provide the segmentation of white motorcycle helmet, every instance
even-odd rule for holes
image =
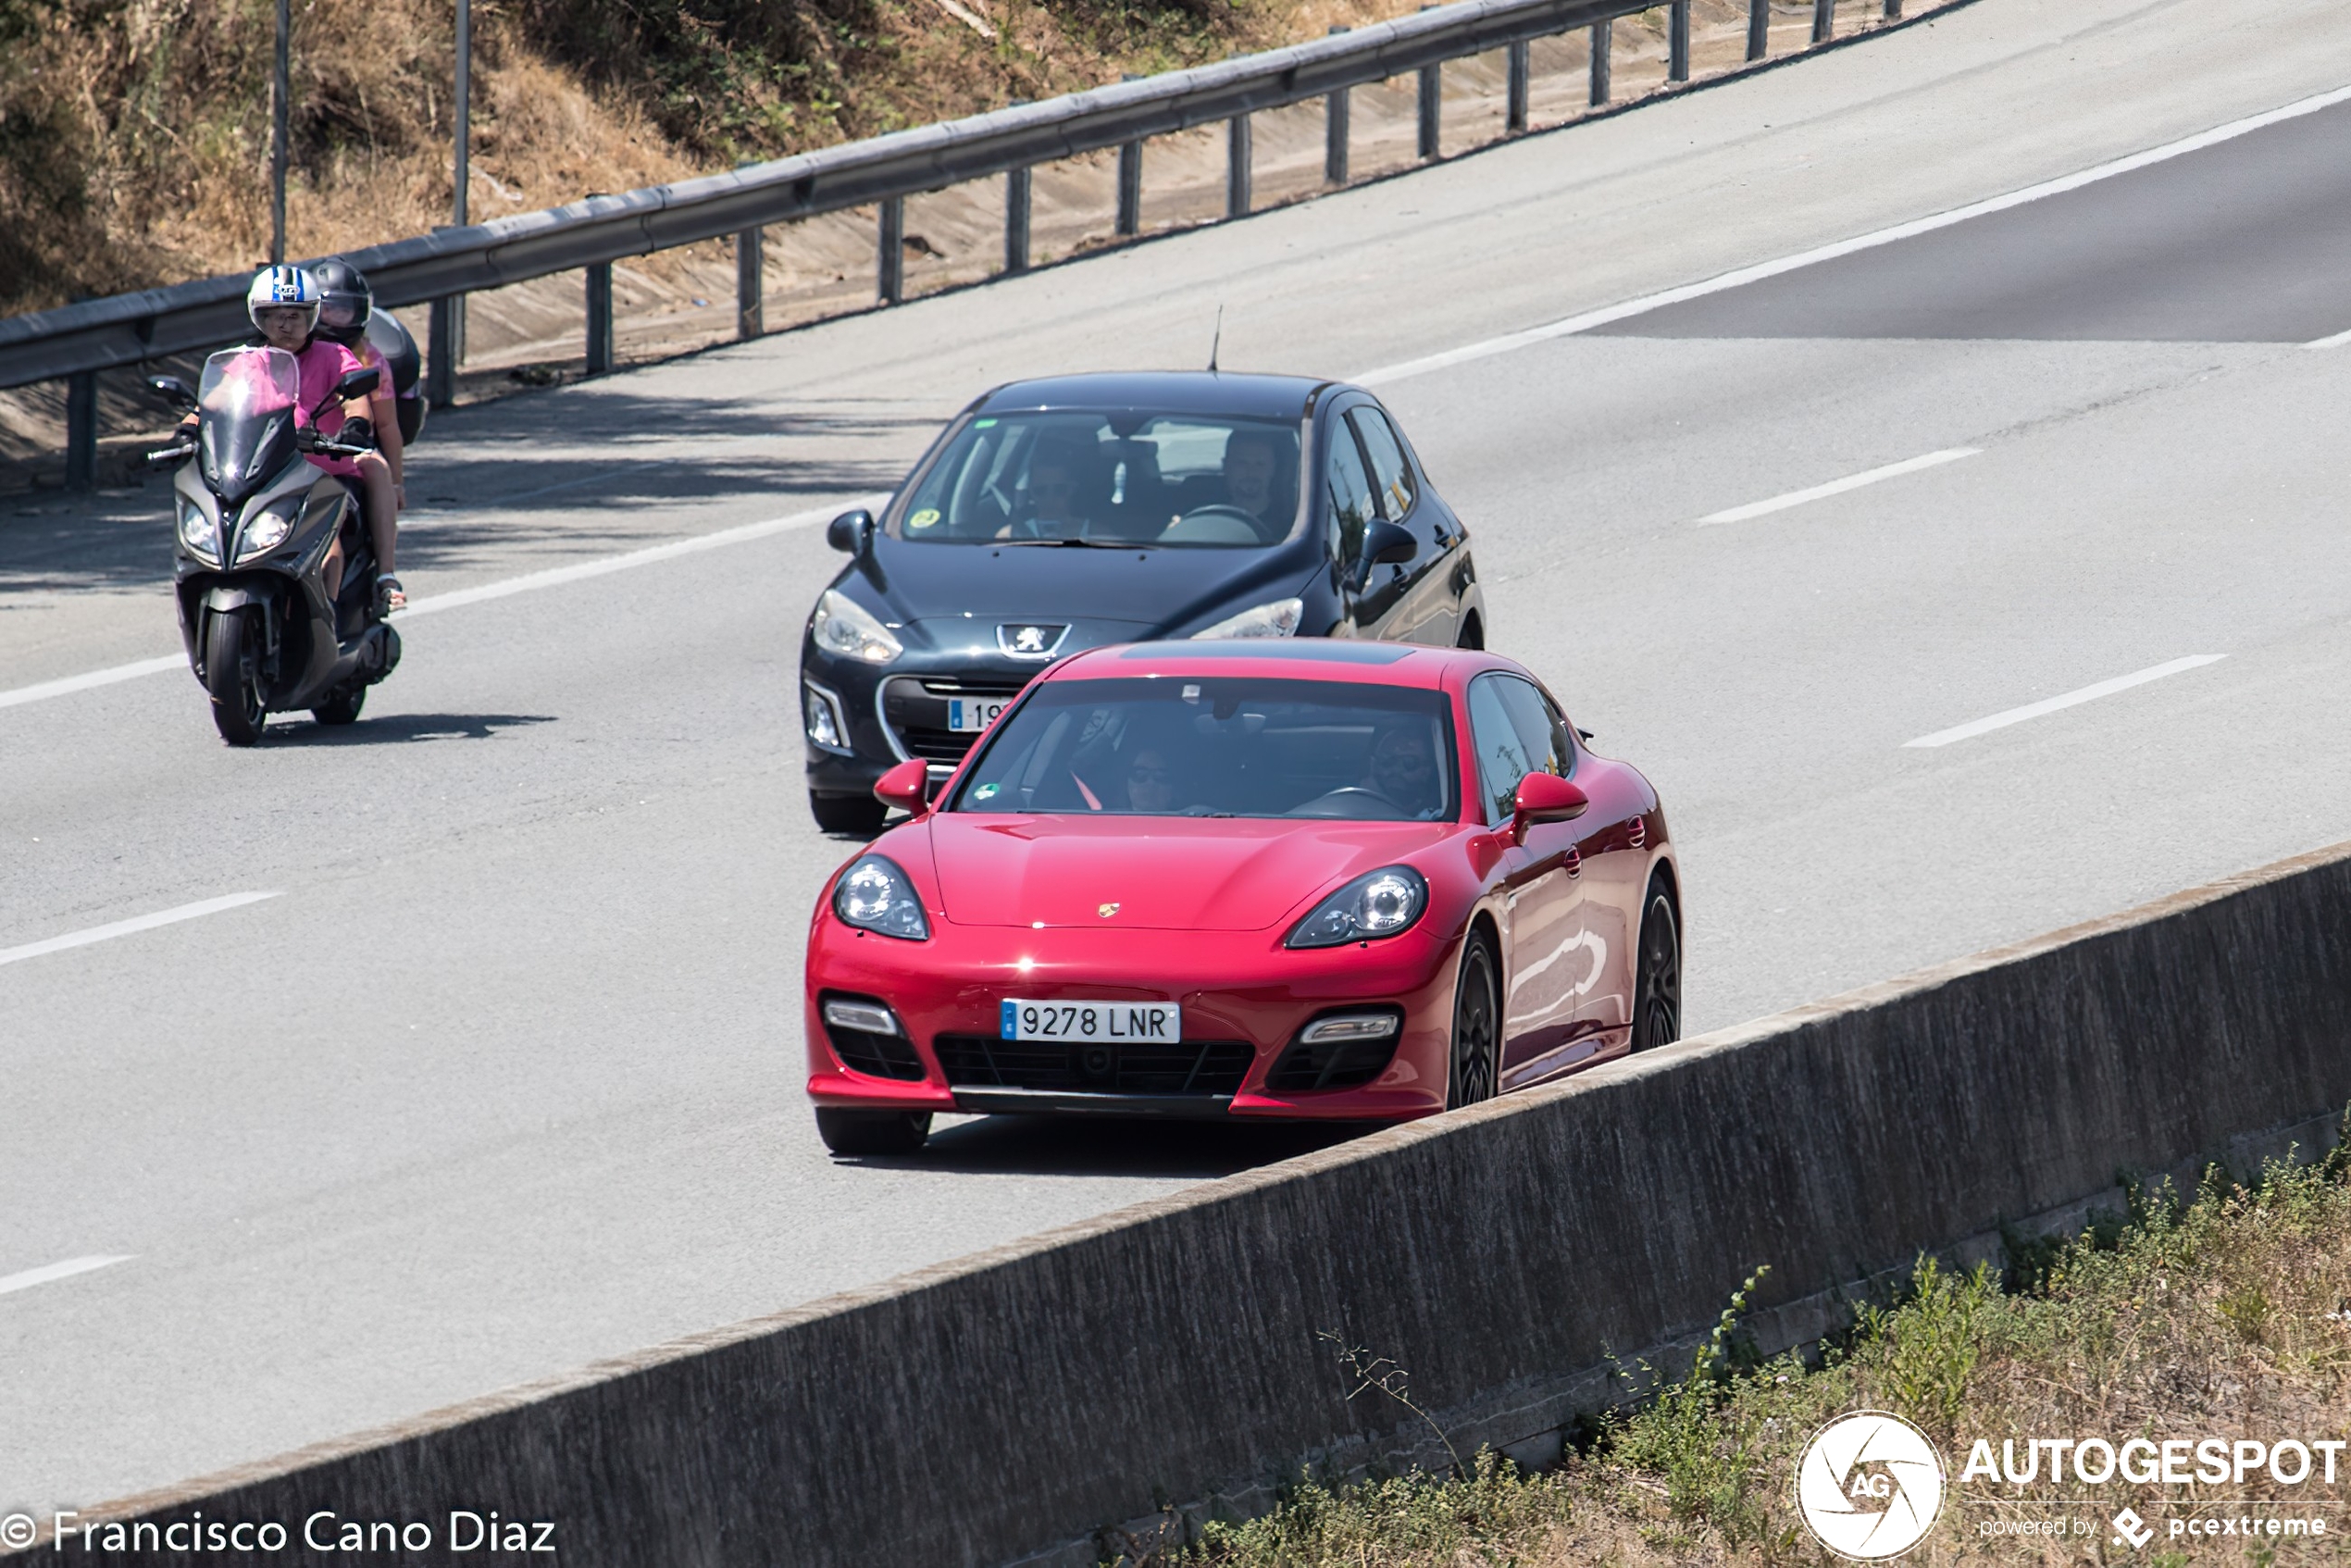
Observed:
[[[296,308],[306,311],[308,330],[316,328],[325,292],[315,276],[305,268],[286,264],[261,268],[249,286],[246,302],[249,319],[259,330],[259,312],[264,309]]]

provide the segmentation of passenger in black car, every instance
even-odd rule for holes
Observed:
[[[1040,438],[1030,459],[1028,479],[1018,513],[998,536],[1015,539],[1054,539],[1084,537],[1090,522],[1089,493],[1099,466],[1095,454],[1076,442],[1064,439]]]

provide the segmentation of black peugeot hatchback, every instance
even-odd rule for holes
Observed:
[[[1430,484],[1396,422],[1370,393],[1346,384],[1297,377],[1201,372],[1089,374],[1009,383],[978,398],[946,427],[877,518],[861,509],[834,519],[827,538],[853,558],[819,598],[803,636],[802,693],[811,811],[827,831],[867,832],[885,812],[871,787],[889,766],[917,756],[930,764],[934,788],[1039,668],[1081,648],[1142,640],[1319,635],[1483,647],[1485,614],[1464,528]]]

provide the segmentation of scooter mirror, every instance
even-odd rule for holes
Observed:
[[[194,410],[198,405],[197,395],[181,378],[167,375],[158,375],[148,378],[145,384],[166,401],[183,412]]]
[[[381,376],[379,368],[366,367],[345,374],[336,384],[334,394],[336,401],[346,401],[372,393],[379,386]]]

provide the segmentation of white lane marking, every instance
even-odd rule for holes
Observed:
[[[275,890],[242,892],[211,899],[0,951],[0,965],[6,964],[234,909],[280,895]]]
[[[1700,524],[1710,525],[1740,522],[1980,454],[1981,448],[1963,447],[1940,450],[1779,496],[1720,511],[1698,519]]]
[[[186,666],[184,656],[171,655],[148,659],[8,691],[0,691],[0,708],[45,700]]]
[[[674,541],[614,556],[599,558],[413,601],[403,614],[403,618],[466,605],[599,577],[668,559],[754,540],[827,521],[842,511],[861,507],[877,511],[888,497],[871,494],[835,507],[827,507]]]
[[[0,1295],[28,1288],[131,1260],[131,1255],[93,1255],[66,1261],[0,1277]]]
[[[1907,741],[1904,748],[1936,748],[2097,699],[2171,676],[2220,662],[2226,654],[2199,654],[2180,658],[2140,671],[2111,678],[2063,694]]]
[[[1706,296],[2070,192],[2216,145],[2290,119],[2312,114],[2351,99],[2350,86],[2227,123],[2190,137],[1993,198],[1723,274],[1715,278],[1625,301],[1538,327],[1505,334],[1376,369],[1352,379],[1359,384],[1378,385],[1477,360],[1604,326],[1669,305]]]
[[[2351,330],[2347,330],[2305,343],[2304,348],[2314,350],[2327,350],[2351,343]]]
[[[853,499],[838,506],[829,506],[680,540],[614,556],[603,557],[412,601],[401,619],[590,579],[683,555],[754,540],[826,521],[841,511],[862,506],[877,511],[887,500],[887,493]],[[175,655],[154,658],[0,692],[1,709],[186,667],[185,658]]]

